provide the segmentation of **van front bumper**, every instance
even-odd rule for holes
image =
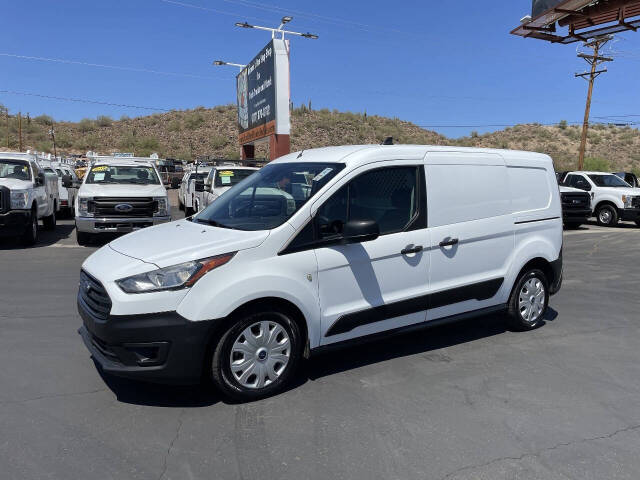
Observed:
[[[84,323],[78,331],[93,358],[105,373],[127,378],[158,383],[177,384],[195,384],[200,382],[202,378],[204,361],[212,331],[212,321],[190,322],[175,312],[125,316],[110,316],[105,320],[96,319],[88,312],[79,296],[77,306]]]
[[[164,223],[171,221],[171,216],[160,216],[156,217],[76,217],[76,228],[78,232],[95,233],[126,233],[143,228]]]
[[[0,237],[9,237],[18,236],[24,233],[25,229],[30,226],[31,218],[31,214],[30,210],[12,210],[0,215]]]

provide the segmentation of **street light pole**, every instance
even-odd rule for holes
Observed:
[[[277,28],[267,27],[255,25],[252,25],[247,22],[237,22],[235,25],[241,28],[254,29],[260,30],[267,31],[271,32],[273,38],[275,38],[276,34],[281,33],[281,37],[284,41],[285,34],[300,36],[305,38],[314,39],[319,39],[318,35],[307,32],[305,33],[286,30],[282,28],[294,18],[290,16],[282,17],[280,26]]]

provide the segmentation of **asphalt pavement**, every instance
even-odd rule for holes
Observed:
[[[565,234],[563,288],[552,300],[545,326],[525,334],[507,331],[499,315],[419,331],[320,355],[305,363],[293,388],[273,398],[247,404],[229,404],[208,388],[149,385],[100,375],[76,331],[81,323],[74,304],[80,265],[99,245],[78,248],[71,220],[63,220],[54,232],[43,232],[38,246],[26,249],[6,241],[0,242],[0,479],[6,479],[347,479],[599,479],[638,479],[640,470],[640,299],[640,229],[630,224],[611,230],[590,225]]]

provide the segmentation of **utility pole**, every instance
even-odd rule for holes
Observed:
[[[54,150],[54,157],[57,158],[56,144],[55,137],[55,132],[53,127],[53,125],[49,131],[49,132],[52,138]]]
[[[10,147],[10,138],[9,119],[9,109],[7,108],[5,114],[6,112],[6,123],[7,139],[6,137],[7,149],[11,148]]]
[[[606,68],[597,71],[597,66],[602,63],[613,61],[613,58],[601,56],[599,55],[602,47],[613,38],[610,36],[606,36],[602,37],[598,37],[584,44],[584,46],[593,49],[593,55],[589,55],[579,52],[578,57],[584,59],[591,67],[590,72],[585,72],[580,74],[576,73],[575,77],[589,78],[589,84],[585,112],[582,133],[579,153],[578,170],[582,170],[584,166],[584,161],[589,122],[590,112],[594,82],[597,77],[601,74],[607,72]]]
[[[19,151],[21,152],[23,151],[22,132],[22,121],[21,112],[19,112],[18,115],[18,120],[19,140]]]

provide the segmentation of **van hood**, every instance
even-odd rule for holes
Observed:
[[[269,236],[269,230],[255,231],[245,231],[214,227],[185,220],[180,220],[139,230],[131,233],[112,241],[109,245],[112,249],[124,255],[156,265],[160,268],[231,252],[257,247]]]
[[[147,185],[125,184],[85,184],[81,186],[77,196],[88,197],[160,197],[167,196],[166,188],[162,185],[158,184]]]
[[[0,185],[8,188],[11,190],[25,190],[30,189],[34,187],[33,181],[29,180],[25,180],[10,178],[0,178]]]

